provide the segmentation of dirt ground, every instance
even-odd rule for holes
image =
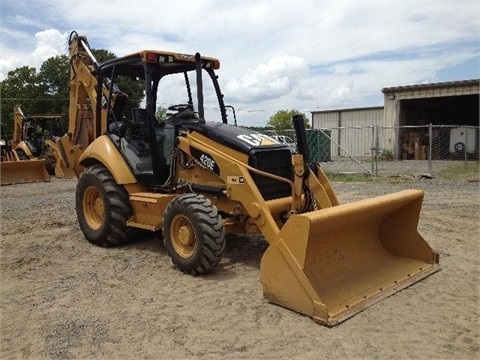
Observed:
[[[326,359],[478,359],[480,355],[479,289],[480,229],[479,183],[466,181],[416,180],[393,183],[333,183],[342,204],[410,188],[425,189],[425,198],[418,230],[439,254],[442,270],[380,302],[333,328],[328,328],[314,322],[309,318],[269,303],[263,299],[259,274],[259,263],[267,244],[259,237],[247,237],[228,242],[225,256],[217,270],[205,277],[192,277],[175,270],[159,238],[145,238],[119,248],[99,248],[87,242],[78,227],[74,207],[75,180],[53,180],[49,183],[37,183],[1,187],[0,294],[0,358],[53,359]]]

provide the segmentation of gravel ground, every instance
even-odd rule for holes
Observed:
[[[75,180],[53,180],[49,183],[36,183],[1,187],[0,264],[0,359],[7,359],[276,359],[317,359],[321,358],[374,359],[478,359],[480,355],[479,288],[480,273],[479,182],[428,180],[386,181],[375,183],[333,183],[342,204],[411,188],[424,189],[425,197],[419,227],[420,233],[439,254],[442,270],[380,302],[333,328],[328,328],[315,323],[309,318],[269,303],[263,299],[259,277],[259,263],[267,244],[259,237],[248,237],[228,243],[225,256],[217,270],[206,277],[188,277],[175,269],[158,238],[147,237],[122,247],[109,249],[93,246],[85,240],[78,226],[74,209]]]

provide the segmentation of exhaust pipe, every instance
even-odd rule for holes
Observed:
[[[196,65],[196,69],[197,91],[198,110],[199,114],[199,123],[205,123],[204,112],[203,86],[202,73],[202,68],[201,57],[200,53],[197,52],[195,55]]]
[[[308,146],[304,121],[303,115],[293,115],[292,120],[297,140],[297,149],[299,153],[303,156],[304,162],[306,164],[310,162],[310,158]]]

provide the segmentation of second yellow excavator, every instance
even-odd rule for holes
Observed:
[[[2,154],[0,162],[1,185],[6,185],[44,181],[49,181],[54,172],[55,159],[53,147],[56,147],[55,140],[56,136],[64,134],[64,129],[62,126],[62,117],[54,115],[36,115],[26,116],[19,105],[15,105],[13,110],[14,116],[14,126],[12,139],[4,140],[1,149]]]

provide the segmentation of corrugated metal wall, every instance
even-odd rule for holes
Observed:
[[[365,108],[312,112],[312,124],[314,129],[327,129],[331,131],[332,143],[333,141],[331,152],[332,157],[344,156],[365,157],[371,156],[370,150],[373,145],[372,139],[373,130],[373,126],[378,125],[383,125],[384,112],[383,107],[373,107],[371,108]]]

